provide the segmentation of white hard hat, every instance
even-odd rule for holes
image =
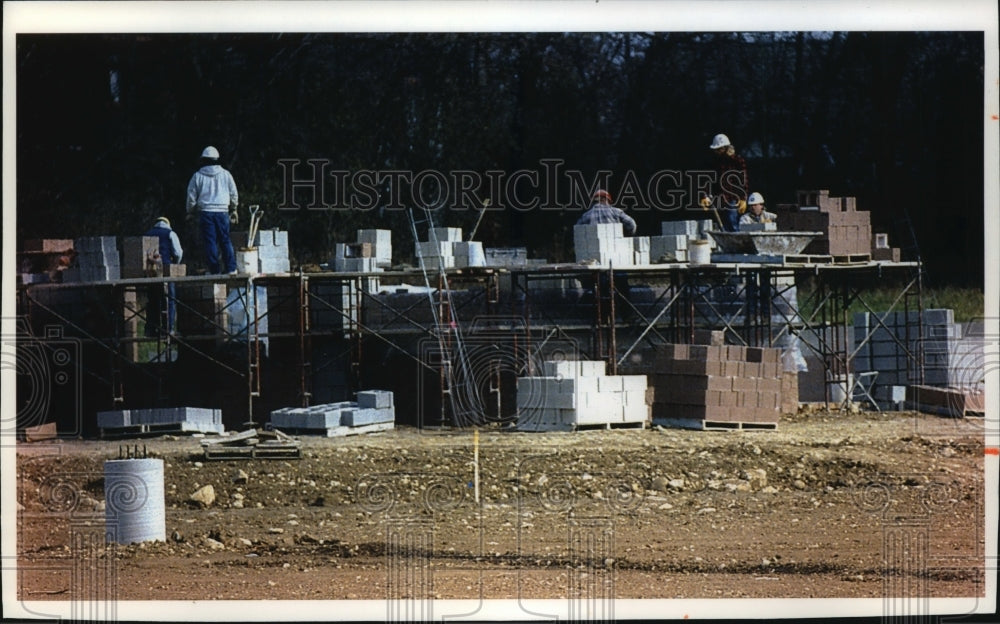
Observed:
[[[731,145],[729,138],[724,134],[719,134],[715,135],[709,149],[716,149],[724,147]]]
[[[202,158],[216,159],[217,160],[220,156],[218,150],[213,146],[207,146],[203,151],[201,155]]]
[[[765,203],[762,195],[757,192],[753,192],[755,193],[751,193],[747,201],[747,205],[763,204]]]

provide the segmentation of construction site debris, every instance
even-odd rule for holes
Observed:
[[[25,442],[36,442],[57,439],[57,431],[56,422],[46,423],[35,426],[27,427],[23,428],[24,438]]]
[[[235,434],[219,438],[201,440],[205,460],[244,459],[297,459],[301,457],[301,451],[299,442],[281,431],[272,430],[249,429]],[[244,471],[238,471],[233,480],[237,483],[239,478],[249,478]]]

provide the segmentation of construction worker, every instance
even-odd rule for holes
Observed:
[[[158,217],[151,228],[143,235],[158,238],[158,250],[162,263],[164,276],[169,275],[169,265],[180,263],[183,257],[183,250],[177,235],[171,228],[171,223],[167,217]],[[160,327],[160,318],[163,308],[164,289],[158,285],[150,288],[147,310],[146,331],[147,336],[158,335]],[[175,285],[167,282],[166,286],[167,320],[167,333],[172,333],[174,329],[175,311]]]
[[[747,201],[748,211],[743,214],[739,220],[740,225],[758,223],[772,223],[776,222],[777,214],[765,210],[765,205],[763,196],[757,192],[751,193]]]
[[[720,216],[724,230],[733,231],[737,229],[739,220],[746,210],[747,205],[746,200],[749,187],[748,173],[745,159],[736,152],[727,135],[719,133],[715,136],[709,146],[713,154],[712,168],[714,175],[709,184],[702,189],[699,203],[706,210],[712,206],[713,199],[716,195],[721,198]]]
[[[577,220],[576,225],[622,223],[624,235],[630,236],[636,233],[636,222],[622,210],[611,205],[612,199],[610,193],[602,188],[593,193],[591,207]]]
[[[238,192],[231,173],[218,164],[219,152],[214,146],[208,146],[202,151],[199,170],[192,176],[187,189],[187,214],[189,219],[193,219],[197,213],[208,266],[209,273],[216,274],[223,272],[219,260],[220,250],[223,258],[226,273],[236,274],[236,259],[229,231],[230,222],[237,223]]]

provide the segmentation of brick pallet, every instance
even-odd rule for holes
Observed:
[[[828,190],[798,191],[797,204],[779,204],[776,208],[778,228],[783,231],[797,231],[822,232],[822,236],[811,242],[803,252],[808,255],[828,255],[836,257],[867,255],[869,259],[874,256],[881,260],[899,260],[899,250],[888,248],[875,252],[877,246],[873,237],[870,212],[857,210],[855,197],[831,197]],[[879,241],[883,240],[884,235],[880,235]]]
[[[780,349],[714,344],[703,345],[671,344],[662,348],[655,361],[655,373],[651,378],[653,424],[677,425],[702,429],[776,429],[782,407],[792,401],[786,395],[796,391],[782,370]]]

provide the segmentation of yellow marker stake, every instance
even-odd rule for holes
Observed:
[[[478,463],[479,455],[479,432],[477,428],[474,432],[474,499],[477,505],[479,502],[479,467]]]

